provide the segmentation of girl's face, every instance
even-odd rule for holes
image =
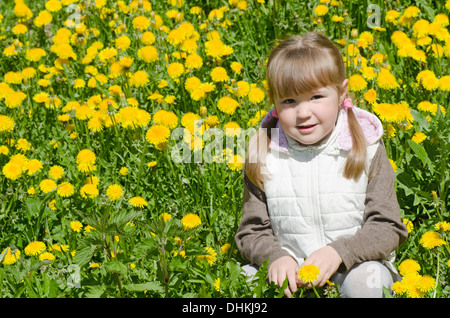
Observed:
[[[286,133],[301,144],[307,146],[317,145],[330,136],[336,124],[339,107],[342,103],[346,95],[348,79],[342,83],[341,94],[339,95],[337,89],[333,86],[328,86],[317,89],[310,92],[295,96],[289,96],[275,99],[275,104],[281,126]]]

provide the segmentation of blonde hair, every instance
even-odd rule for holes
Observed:
[[[334,86],[341,97],[342,85],[346,77],[345,66],[339,49],[325,36],[316,32],[311,32],[301,36],[293,36],[283,41],[270,52],[266,73],[269,102],[274,103],[275,98],[299,95],[325,86]],[[348,108],[348,122],[353,144],[345,165],[343,174],[345,178],[357,180],[365,170],[367,145],[365,137],[353,111]],[[262,171],[265,167],[265,160],[270,140],[269,130],[259,129],[249,142],[245,168],[246,174],[251,182],[263,190],[263,176]],[[249,157],[255,158],[256,155],[258,160],[249,160]]]

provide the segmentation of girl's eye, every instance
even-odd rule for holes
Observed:
[[[316,100],[314,99],[319,99],[323,97],[322,95],[315,95],[310,99]]]
[[[284,104],[290,104],[295,103],[295,100],[291,99],[287,99],[282,102]]]

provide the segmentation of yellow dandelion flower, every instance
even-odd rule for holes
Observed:
[[[121,167],[119,171],[120,174],[124,176],[128,175],[128,168],[126,167]]]
[[[27,256],[35,256],[45,251],[46,249],[46,244],[40,241],[32,241],[25,247],[24,251]]]
[[[214,39],[207,41],[205,44],[205,51],[207,55],[215,58],[219,58],[233,53],[234,51],[232,47],[225,44],[219,39]]]
[[[192,53],[186,57],[185,63],[185,67],[189,69],[197,69],[201,67],[202,67],[203,63],[201,56],[196,53]]]
[[[71,229],[75,232],[80,233],[81,229],[82,231],[83,226],[81,222],[79,221],[71,221],[70,224]]]
[[[125,35],[124,35],[115,39],[115,46],[117,50],[119,50],[126,51],[129,47],[131,43],[131,41],[129,37]]]
[[[214,82],[225,82],[229,80],[229,76],[227,74],[226,70],[222,67],[215,67],[211,72],[211,77]]]
[[[450,91],[450,77],[449,75],[445,75],[439,79],[439,88],[443,91]]]
[[[9,132],[13,130],[15,125],[14,119],[5,115],[0,115],[0,132]]]
[[[20,91],[15,91],[17,92],[13,92],[7,95],[5,99],[5,103],[8,108],[16,108],[22,105],[27,96],[26,94]]]
[[[184,85],[187,91],[191,92],[193,91],[200,86],[201,82],[201,80],[197,77],[194,76],[187,78]]]
[[[41,27],[46,25],[52,22],[53,18],[52,14],[46,10],[41,10],[38,15],[34,20],[34,25],[37,27]]]
[[[413,36],[416,38],[420,38],[425,37],[428,33],[427,29],[430,22],[424,19],[419,19],[414,23],[412,28],[413,30]]]
[[[99,193],[99,191],[96,185],[92,184],[86,184],[80,188],[80,194],[84,199],[89,198],[91,199],[97,197]]]
[[[217,278],[214,282],[214,287],[216,291],[220,292],[220,278]]]
[[[239,81],[235,84],[237,84],[237,87],[235,93],[238,97],[243,97],[247,96],[250,90],[250,84],[246,81]]]
[[[388,23],[392,23],[396,24],[397,23],[397,19],[400,17],[401,13],[395,10],[390,10],[386,12],[385,22],[386,21]]]
[[[156,112],[153,116],[153,121],[157,124],[159,124],[167,127],[171,129],[175,128],[178,124],[178,118],[176,114],[170,111],[163,110],[161,109]]]
[[[155,161],[151,161],[153,162],[149,162],[147,165],[147,167],[151,168],[157,165],[157,162]]]
[[[421,275],[417,274],[411,274],[402,278],[401,282],[405,291],[408,297],[415,298],[422,298],[424,294],[424,293],[420,291],[417,287],[419,281],[421,277]]]
[[[112,47],[106,47],[99,52],[98,55],[99,60],[103,62],[103,63],[107,63],[110,62],[115,59],[118,54],[118,52],[116,48]],[[93,75],[95,75],[94,73]]]
[[[364,93],[364,99],[371,104],[375,103],[377,99],[377,93],[375,89],[369,89],[368,91]]]
[[[2,171],[6,178],[11,179],[9,180],[14,180],[18,179],[21,175],[23,171],[23,169],[21,165],[13,162],[8,162],[3,166]]]
[[[428,275],[424,275],[420,277],[417,282],[417,290],[418,288],[421,292],[426,293],[431,291],[435,289],[434,288],[436,283],[434,278]]]
[[[390,162],[394,172],[396,172],[398,168],[395,162],[391,159],[389,159]]]
[[[128,202],[134,207],[142,208],[148,205],[148,204],[145,199],[140,196],[138,196],[130,198]]]
[[[421,11],[418,7],[414,6],[410,6],[406,8],[403,14],[404,16],[408,18],[412,18],[417,17],[417,16]]]
[[[417,107],[419,111],[420,110],[426,112],[428,112],[434,115],[436,114],[438,108],[437,104],[434,104],[428,101],[423,101],[419,103]]]
[[[396,110],[393,104],[385,103],[378,103],[373,105],[373,111],[379,116],[382,121],[389,122],[397,122],[398,120],[398,115]]]
[[[403,261],[402,262],[398,267],[399,272],[402,276],[406,276],[412,274],[417,274],[421,269],[421,268],[420,264],[416,261],[412,259],[407,259]]]
[[[220,98],[217,104],[217,108],[221,111],[227,114],[232,115],[233,115],[236,109],[239,105],[239,103],[234,99],[228,96],[225,96]]]
[[[35,48],[31,49],[27,49],[25,53],[25,58],[30,61],[35,62],[36,62],[40,61],[42,57],[46,56],[46,51],[41,48]]]
[[[381,69],[377,77],[377,83],[380,88],[387,89],[387,90],[396,88],[400,87],[396,79],[392,73],[388,70],[383,68],[384,69]]]
[[[367,87],[367,83],[363,76],[359,74],[354,74],[350,76],[348,83],[348,89],[351,91],[360,91],[366,88]]]
[[[0,145],[0,154],[7,155],[9,154],[9,150],[7,146],[2,145],[1,147]]]
[[[391,288],[395,295],[402,295],[406,293],[407,291],[404,284],[403,284],[399,281],[395,281],[391,286]]]
[[[233,121],[229,121],[231,122],[226,123],[223,128],[227,136],[239,136],[242,131],[241,127],[240,126],[237,122]]]
[[[413,231],[414,227],[414,225],[412,221],[405,218],[402,218],[402,223],[404,224],[408,231],[408,233],[411,233]]]
[[[54,254],[53,254],[49,252],[44,252],[39,255],[39,260],[42,261],[51,261],[55,260],[55,258]]]
[[[158,54],[157,50],[154,46],[148,45],[139,49],[137,53],[138,57],[144,61],[148,63],[150,63],[158,60]]]
[[[261,102],[264,101],[265,95],[264,91],[261,88],[257,87],[251,87],[247,95],[248,98],[251,103],[256,104]]]
[[[412,136],[411,140],[419,144],[423,142],[427,137],[423,132],[417,132]]]
[[[438,222],[435,226],[436,231],[450,231],[450,223],[446,221],[442,221],[444,222]]]
[[[437,89],[439,86],[439,80],[436,76],[433,71],[429,70],[423,70],[417,74],[416,79],[424,88],[431,91]]]
[[[82,79],[75,79],[73,83],[73,87],[76,89],[82,88],[86,86],[86,84],[84,80]]]
[[[142,87],[149,83],[149,75],[144,71],[140,70],[136,72],[135,72],[130,79],[131,84],[136,87]]]
[[[373,67],[363,67],[362,71],[361,69],[362,75],[363,77],[368,80],[371,80],[375,78],[376,74]]]
[[[29,175],[32,175],[36,173],[41,171],[43,167],[43,163],[39,160],[37,159],[31,159],[25,163],[24,167],[27,171],[28,176]]]
[[[365,31],[361,33],[358,38],[358,46],[364,48],[366,48],[372,44],[374,40],[374,37],[372,33],[368,31]]]
[[[221,252],[222,254],[226,254],[229,250],[231,248],[231,244],[229,243],[227,243],[222,246],[221,247]]]
[[[63,182],[58,186],[57,193],[62,197],[69,197],[73,195],[74,193],[74,187],[71,183],[67,182]]]
[[[150,21],[147,17],[143,16],[136,16],[132,21],[133,28],[142,32],[150,27]]]
[[[82,172],[88,172],[93,170],[96,159],[95,155],[91,150],[87,149],[83,149],[78,153],[76,161],[78,166],[78,170]]]
[[[147,130],[146,135],[145,137],[148,142],[156,146],[161,144],[167,142],[169,137],[170,137],[170,129],[167,127],[163,125],[159,124],[155,124]]]
[[[20,1],[16,1],[15,4],[14,9],[14,13],[16,17],[20,18],[24,18],[29,19],[33,16],[33,12],[30,9],[25,3]]]
[[[427,249],[431,249],[446,244],[446,241],[441,238],[439,234],[439,233],[433,231],[429,231],[425,233],[424,233],[419,241],[421,245]]]
[[[114,184],[107,187],[106,193],[109,199],[113,201],[120,199],[123,195],[123,190],[121,186],[117,184]]]
[[[180,77],[184,72],[185,70],[183,64],[182,64],[178,62],[173,62],[168,65],[167,70],[168,75],[173,79]]]
[[[193,229],[201,224],[201,220],[199,216],[195,214],[191,213],[186,213],[181,220],[181,222],[185,230]]]
[[[41,190],[44,194],[46,194],[55,189],[56,189],[57,185],[55,181],[51,179],[44,179],[40,182],[39,186]]]
[[[20,257],[21,253],[17,248],[14,253],[10,247],[5,248],[0,254],[4,254],[2,264],[6,265],[10,265],[15,264]]]
[[[241,171],[243,167],[244,159],[239,155],[235,155],[233,156],[227,157],[227,167],[233,171]]]
[[[209,247],[205,247],[204,249],[206,252],[206,254],[197,256],[199,257],[197,258],[201,260],[205,260],[211,265],[213,265],[217,260],[217,253],[213,248]]]
[[[235,61],[230,64],[230,68],[232,69],[234,73],[239,74],[237,75],[241,74],[242,68],[243,70],[243,65],[240,63]]]
[[[49,0],[45,3],[45,7],[48,11],[52,12],[56,12],[62,9],[62,5],[60,1],[58,0]]]
[[[307,264],[309,265],[303,265],[298,271],[298,278],[302,281],[306,283],[312,283],[317,280],[320,276],[320,271],[318,267],[312,264]]]
[[[314,10],[314,14],[317,16],[323,16],[327,14],[329,10],[327,6],[325,5],[319,4],[321,5],[316,6]]]
[[[58,165],[53,165],[55,166],[50,167],[48,174],[49,174],[50,178],[52,178],[54,180],[59,180],[64,174],[64,168]]]
[[[140,40],[145,45],[150,45],[154,43],[156,39],[154,34],[152,32],[148,31],[147,31],[143,33]]]

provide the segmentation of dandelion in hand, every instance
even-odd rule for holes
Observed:
[[[306,283],[312,283],[317,280],[320,276],[320,271],[317,266],[311,264],[309,265],[305,265],[300,268],[298,272],[298,278],[302,281]]]
[[[314,282],[319,278],[321,274],[319,269],[316,265],[310,264],[306,265],[304,265],[299,269],[298,274],[298,278],[303,282],[311,284],[312,287],[315,294],[317,298],[321,298],[314,287],[313,282]]]

